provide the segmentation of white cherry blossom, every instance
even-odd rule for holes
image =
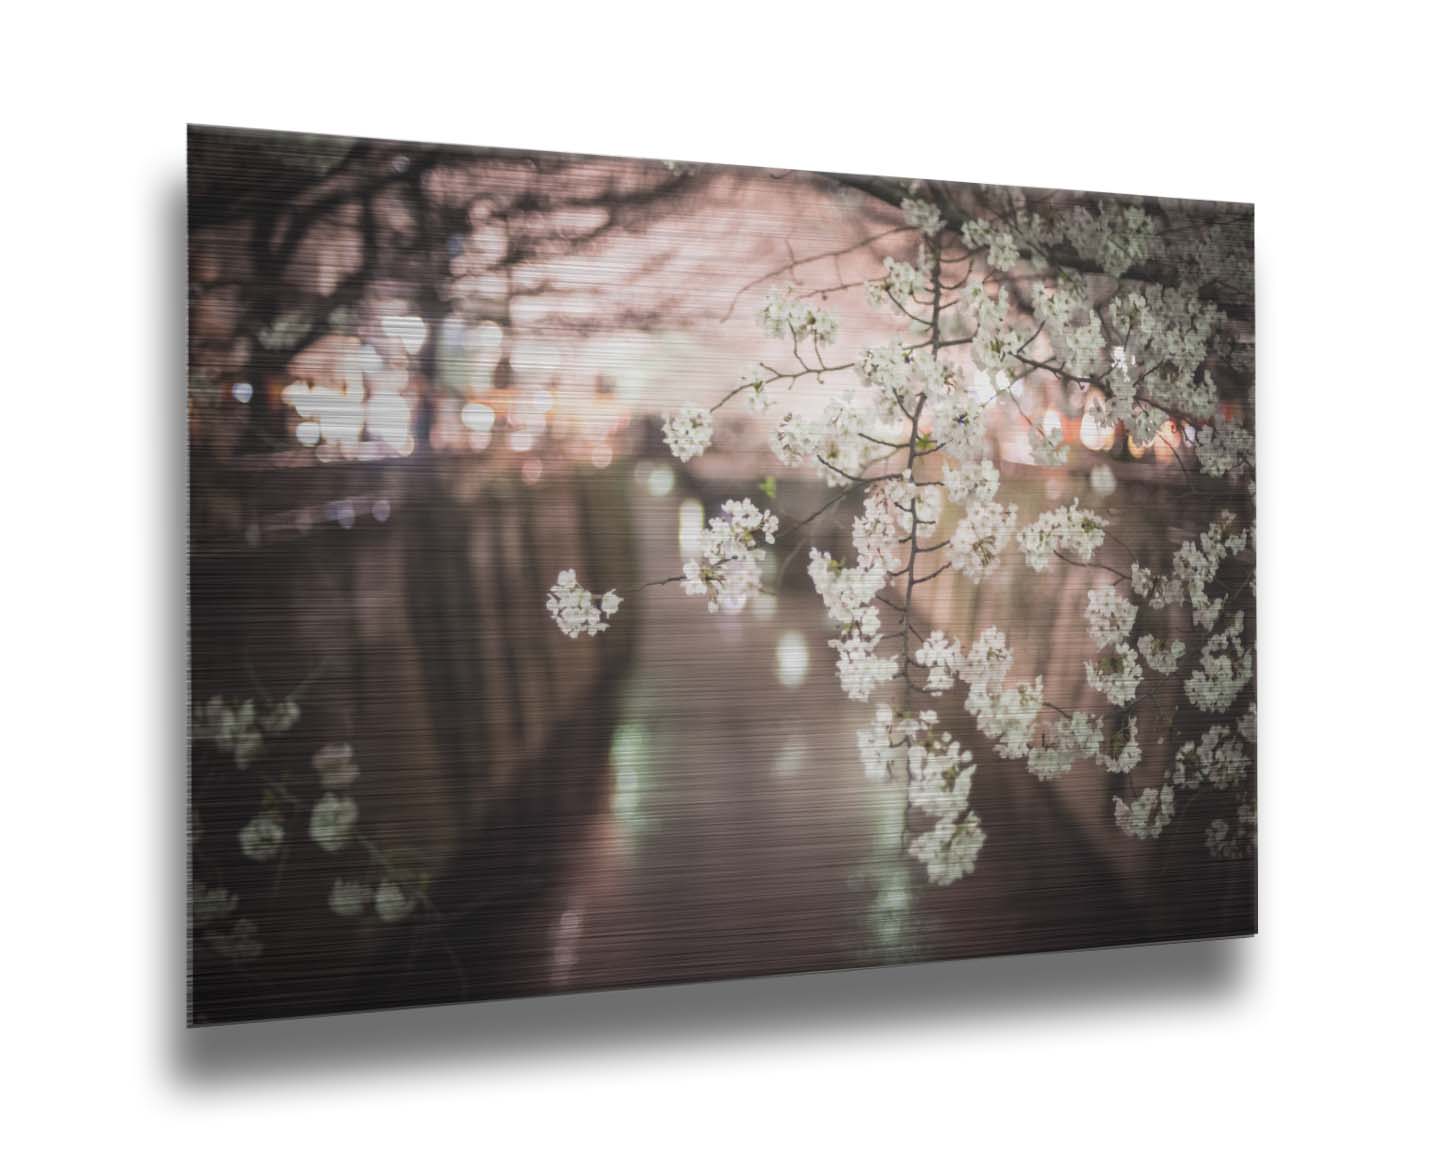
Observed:
[[[603,595],[597,606],[595,594],[579,585],[573,568],[560,572],[547,597],[547,608],[560,630],[568,637],[577,638],[582,634],[594,636],[610,628],[607,620],[618,612],[622,600],[613,589]]]
[[[309,827],[310,836],[324,851],[333,853],[344,847],[348,842],[358,818],[358,806],[352,797],[326,793],[313,807]]]
[[[1107,521],[1096,513],[1080,508],[1077,500],[1072,505],[1047,511],[1019,532],[1019,542],[1028,565],[1037,572],[1045,571],[1052,556],[1061,551],[1069,552],[1082,563],[1089,563],[1103,542]]]
[[[1108,584],[1098,589],[1088,591],[1088,602],[1086,613],[1089,636],[1098,648],[1119,644],[1128,638],[1134,626],[1138,609],[1128,598],[1120,594],[1114,585]]]
[[[761,586],[761,563],[764,553],[758,542],[774,543],[778,520],[773,513],[762,511],[749,500],[727,501],[722,506],[722,515],[711,519],[701,533],[699,555],[685,562],[683,589],[687,595],[705,596],[710,611],[739,612]]]
[[[278,855],[285,837],[285,827],[276,815],[270,812],[265,812],[256,816],[243,827],[239,834],[239,844],[244,855],[257,862],[268,862]]]
[[[1174,639],[1167,647],[1153,635],[1147,634],[1140,637],[1136,645],[1137,649],[1147,665],[1160,675],[1169,676],[1175,672],[1186,649],[1185,641]]]
[[[906,222],[911,228],[917,228],[927,236],[936,234],[942,226],[943,219],[939,209],[932,203],[912,197],[903,199],[900,206]]]
[[[1114,706],[1119,707],[1132,701],[1144,676],[1138,655],[1134,649],[1125,643],[1118,643],[1110,654],[1093,661],[1086,661],[1085,668],[1088,683]]]
[[[694,405],[687,405],[666,420],[663,431],[665,442],[675,457],[681,461],[686,462],[702,454],[710,445],[714,432],[713,417],[707,409]]]
[[[1138,721],[1132,714],[1124,727],[1116,730],[1112,737],[1103,744],[1096,757],[1097,761],[1107,772],[1127,775],[1134,771],[1141,763],[1142,753],[1138,737]]]
[[[1174,815],[1174,790],[1168,783],[1157,789],[1153,787],[1144,789],[1132,804],[1119,797],[1113,799],[1115,822],[1122,832],[1138,839],[1155,839],[1169,825]]]
[[[406,919],[413,910],[417,901],[416,894],[407,890],[400,882],[392,879],[386,879],[375,889],[374,900],[375,911],[379,919],[387,923],[394,923]]]
[[[972,503],[965,516],[957,525],[950,539],[949,558],[954,567],[977,584],[981,582],[1004,549],[1015,529],[1019,511],[1013,504],[1007,508],[994,502]]]

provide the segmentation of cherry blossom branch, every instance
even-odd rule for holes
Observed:
[[[780,380],[788,380],[792,383],[806,376],[813,375],[820,379],[824,374],[842,371],[855,367],[854,361],[836,365],[822,365],[818,367],[810,367],[796,354],[802,365],[800,371],[782,372],[762,362],[760,366],[772,375],[758,383],[761,388]],[[745,381],[730,390],[708,409],[712,413],[716,412],[736,397],[755,388],[757,383]]]
[[[792,251],[790,262],[772,270],[744,284],[737,290],[720,322],[724,324],[732,317],[740,299],[747,291],[777,277],[793,271],[804,265],[842,256],[869,246],[879,241],[900,233],[910,231],[909,226],[898,226],[880,233],[872,235],[845,247],[802,258],[795,258]]]
[[[952,567],[951,563],[948,561],[939,568],[925,576],[912,580],[912,587],[925,583],[936,578]]]
[[[1118,583],[1131,580],[1131,576],[1105,564],[1096,561],[1082,562],[1066,556],[1061,552],[1057,550],[1052,553],[1061,561],[1074,567],[1100,569],[1111,573],[1119,577]]]
[[[908,673],[911,617],[916,580],[915,569],[919,551],[918,530],[918,498],[912,497],[910,508],[912,527],[908,561],[904,570],[907,580],[901,617],[906,629],[902,642],[902,665],[906,687],[902,695],[905,709],[909,708],[912,685]],[[938,286],[941,281],[939,244],[931,240],[932,270],[931,276],[933,299],[929,324],[930,346],[932,354],[938,357],[940,338],[940,292]],[[914,413],[910,417],[910,431],[906,465],[903,473],[912,478],[920,434],[920,419],[926,403],[926,395],[922,392],[917,400]],[[908,798],[903,817],[908,825]]]

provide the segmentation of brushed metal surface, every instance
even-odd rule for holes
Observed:
[[[974,874],[933,887],[902,844],[904,785],[863,776],[855,740],[874,708],[847,700],[833,674],[832,632],[804,569],[809,545],[845,554],[858,496],[842,501],[775,557],[772,596],[736,615],[711,614],[674,584],[630,594],[608,633],[574,641],[558,633],[544,597],[559,570],[577,568],[587,587],[629,589],[679,572],[679,534],[697,502],[706,515],[776,475],[775,506],[797,520],[836,495],[813,476],[780,468],[760,439],[723,431],[715,451],[686,467],[666,453],[655,417],[684,403],[714,403],[765,344],[751,319],[776,268],[815,288],[871,276],[900,222],[878,181],[192,128],[190,155],[190,551],[192,1022],[198,1024],[608,987],[1254,932],[1256,860],[1212,860],[1202,841],[1210,820],[1234,815],[1236,796],[1208,789],[1180,795],[1175,822],[1154,842],[1123,837],[1112,819],[1117,780],[1089,761],[1051,782],[990,754],[957,689],[929,705],[979,763],[971,799],[988,835]],[[1001,461],[1002,498],[1020,505],[1021,522],[1071,497],[1100,506],[1136,561],[1159,569],[1222,510],[1250,507],[1243,485],[1204,481],[1190,466],[1131,456],[1123,442],[1057,470]],[[916,603],[917,624],[967,638],[995,623],[1016,646],[1016,675],[1045,675],[1047,698],[1096,706],[1082,667],[1095,654],[1083,613],[1094,570],[1060,565],[1037,578],[1012,547],[983,584],[937,580]],[[303,444],[285,388],[301,378],[343,390],[355,358],[380,354],[407,409],[398,433],[377,404],[371,430],[334,450]],[[1172,227],[1213,227],[1238,284],[1207,286],[1236,330],[1253,333],[1249,207],[1170,203],[1158,207]],[[1149,677],[1141,784],[1163,781],[1182,742],[1201,738],[1212,719],[1187,707],[1179,677]],[[240,758],[205,708],[215,697],[268,718],[288,698],[299,717]],[[413,906],[398,920],[331,910],[337,878],[377,887],[390,877]],[[334,852],[310,833],[315,804],[327,793],[353,803],[359,818]],[[242,851],[242,831],[265,811],[285,830],[278,853],[259,862]],[[348,743],[359,775],[340,786],[319,778],[316,751]],[[859,291],[826,295],[844,324],[877,324]],[[1250,553],[1237,561],[1233,598],[1254,619]],[[479,333],[472,344],[441,339],[445,319],[461,316]],[[467,402],[494,413],[487,439],[464,421]],[[1225,380],[1236,415],[1248,412],[1250,389]],[[550,396],[540,418],[521,410],[528,388]],[[1143,276],[1171,284],[1184,270],[1160,262]],[[383,317],[420,317],[423,335],[384,323]],[[1115,483],[1103,496],[1091,472],[1100,463]],[[381,391],[363,368],[366,402]]]

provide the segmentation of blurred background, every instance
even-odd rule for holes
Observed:
[[[772,413],[726,409],[711,452],[683,466],[665,450],[658,421],[683,403],[713,404],[752,362],[782,355],[753,322],[766,289],[787,281],[818,294],[841,321],[837,361],[897,333],[863,298],[884,257],[915,258],[899,210],[860,181],[822,175],[195,128],[189,136],[190,667],[193,705],[299,706],[293,722],[263,729],[246,765],[214,738],[192,739],[191,852],[195,891],[222,888],[235,902],[192,917],[192,1017],[199,1023],[597,987],[1253,931],[1255,862],[1210,860],[1201,833],[1219,810],[1202,797],[1154,844],[1120,836],[1112,819],[1113,781],[1089,765],[1047,784],[989,753],[954,693],[939,704],[943,722],[981,761],[971,800],[989,834],[975,875],[934,889],[900,845],[902,788],[862,777],[854,737],[873,709],[848,702],[834,676],[829,629],[798,552],[772,548],[765,593],[736,615],[711,615],[674,585],[631,596],[604,636],[572,642],[548,618],[544,593],[565,567],[596,591],[672,576],[723,499],[746,496],[800,519],[835,495],[816,478],[781,468],[767,445]],[[1085,396],[1027,381],[1027,415],[1074,445],[1066,468],[1034,468],[1021,414],[998,405],[987,429],[1005,500],[1021,505],[1021,522],[1072,496],[1101,511],[1142,563],[1158,568],[1235,496],[1195,487],[1164,437],[1145,444],[1098,430]],[[1012,550],[983,586],[943,579],[924,587],[920,622],[967,638],[995,623],[1012,638],[1019,675],[1045,674],[1049,700],[1084,697],[1085,603],[1095,572],[1063,567],[1035,577]],[[313,756],[336,743],[352,750],[359,837],[333,853],[307,835],[308,812],[323,791]],[[398,919],[339,915],[328,906],[337,875],[375,882],[393,874],[414,902]],[[279,853],[260,864],[241,851],[241,832],[263,810],[286,827]],[[844,554],[855,501],[840,501],[802,543]],[[1157,784],[1185,727],[1136,773]],[[798,385],[786,405],[822,405],[826,387]],[[1179,682],[1160,686],[1150,707],[1175,710]],[[258,947],[234,937],[243,916]]]

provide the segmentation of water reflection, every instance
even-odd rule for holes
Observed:
[[[578,908],[568,908],[560,917],[554,930],[554,945],[551,960],[551,978],[554,983],[562,986],[569,981],[570,973],[577,961],[579,944],[584,922],[584,914]]]
[[[804,682],[808,672],[810,660],[808,647],[804,634],[795,630],[789,630],[781,633],[776,645],[776,677],[784,687],[793,688]]]
[[[637,723],[625,723],[617,729],[611,745],[610,764],[614,780],[612,810],[631,831],[639,831],[649,821],[643,805],[650,764],[649,734],[645,725]]]
[[[678,513],[679,527],[678,533],[679,549],[681,557],[689,558],[697,556],[701,550],[701,536],[704,526],[704,509],[700,501],[694,498],[687,498],[681,502]]]
[[[801,734],[792,734],[784,742],[774,760],[774,772],[778,777],[791,777],[803,769],[810,751],[810,742]]]
[[[868,918],[868,925],[873,941],[885,948],[891,948],[902,942],[907,929],[912,899],[910,886],[906,877],[902,873],[887,878],[871,903]]]

